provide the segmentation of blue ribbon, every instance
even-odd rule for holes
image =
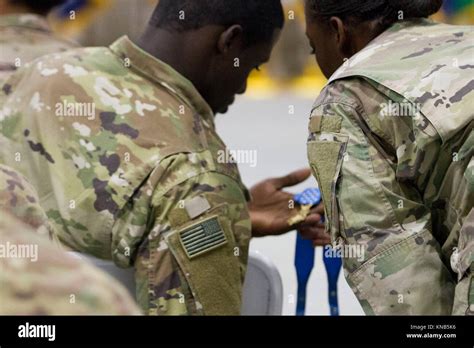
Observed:
[[[303,240],[299,232],[297,234],[294,265],[296,269],[298,287],[297,290],[297,296],[296,315],[301,316],[305,315],[306,297],[307,284],[315,262],[315,251],[311,240]],[[337,284],[342,264],[341,258],[333,253],[330,246],[323,248],[323,261],[326,270],[328,282],[328,300],[330,308],[330,313],[333,317],[339,315],[338,299]],[[294,201],[301,205],[318,205],[321,201],[321,194],[319,189],[312,188],[306,190],[301,193],[294,196]]]
[[[307,284],[312,270],[314,266],[315,251],[311,240],[303,240],[300,234],[297,233],[296,249],[295,254],[295,259],[294,263],[296,268],[297,280],[298,285],[297,288],[297,297],[296,316],[305,316],[306,294]]]
[[[330,312],[331,316],[339,316],[338,293],[337,289],[338,279],[341,269],[342,265],[342,261],[340,257],[335,255],[332,251],[332,246],[327,246],[323,248],[323,261],[325,265],[327,275],[328,285],[328,300],[330,308]]]

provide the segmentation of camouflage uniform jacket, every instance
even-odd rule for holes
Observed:
[[[124,37],[118,40],[108,48],[85,48],[47,56],[20,70],[4,83],[0,100],[0,161],[24,174],[38,191],[41,204],[56,229],[62,242],[76,250],[114,261],[119,267],[134,267],[136,272],[137,296],[140,305],[148,314],[238,314],[240,310],[242,285],[245,273],[251,229],[247,208],[248,193],[241,181],[237,166],[232,163],[219,163],[218,158],[227,148],[215,132],[213,112],[191,83],[169,66],[149,55]]]
[[[345,258],[346,277],[367,314],[472,314],[474,291],[472,284],[474,198],[473,151],[474,61],[473,28],[440,24],[427,20],[414,20],[395,24],[349,60],[334,74],[314,105],[309,126],[308,156],[314,173],[321,186],[327,215],[328,227],[335,245],[359,247],[363,258]]]
[[[69,315],[114,314],[120,315],[139,314],[139,309],[123,287],[110,277],[97,270],[86,262],[65,253],[58,243],[52,244],[44,234],[52,231],[45,213],[39,204],[39,199],[34,188],[22,175],[11,168],[0,164],[0,315]]]
[[[64,51],[77,46],[71,42],[56,37],[51,31],[45,18],[41,16],[33,14],[23,14],[19,15],[6,15],[0,16],[0,81],[4,80],[13,72],[28,62],[47,54]]]

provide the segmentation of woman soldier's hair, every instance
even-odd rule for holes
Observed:
[[[342,1],[338,0],[306,0],[314,15],[321,18],[329,18],[332,16],[337,16],[354,24],[369,20],[380,20],[380,24],[384,26],[389,26],[397,21],[402,14],[403,19],[418,18],[426,18],[440,10],[443,4],[443,0],[346,0]]]
[[[14,5],[23,5],[27,7],[31,11],[38,14],[45,15],[49,13],[54,7],[64,4],[67,0],[9,0],[11,1],[8,1]]]

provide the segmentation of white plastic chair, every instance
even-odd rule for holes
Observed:
[[[76,257],[84,259],[91,263],[96,267],[113,277],[127,289],[133,298],[136,298],[136,288],[135,283],[134,272],[133,268],[125,268],[127,269],[117,267],[111,260],[106,260],[97,258],[90,255],[84,254],[77,252],[68,252]]]
[[[283,287],[280,273],[272,261],[260,253],[255,251],[251,251],[249,257],[246,277],[245,279],[243,293],[243,303],[241,311],[241,315],[281,315],[283,302]]]
[[[249,257],[247,272],[243,292],[243,303],[241,313],[243,315],[282,315],[283,291],[283,287],[281,278],[278,270],[274,264],[266,257],[255,251],[251,251]],[[88,255],[75,252],[69,252],[73,256],[87,260],[103,271],[116,279],[129,291],[133,298],[135,298],[135,285],[134,272],[132,268],[124,269],[117,267],[112,261],[99,259]]]

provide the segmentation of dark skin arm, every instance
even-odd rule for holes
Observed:
[[[253,237],[259,237],[280,235],[294,230],[298,230],[304,239],[312,240],[314,246],[321,246],[330,244],[330,238],[324,229],[324,224],[320,222],[324,212],[324,208],[322,204],[315,207],[311,210],[305,221],[293,226],[288,226],[288,219],[297,214],[298,205],[291,209],[292,194],[283,190],[286,187],[293,186],[302,182],[308,178],[311,173],[309,169],[304,169],[293,172],[283,177],[269,179],[257,184],[250,189],[252,200],[249,204],[249,208],[252,225]]]

